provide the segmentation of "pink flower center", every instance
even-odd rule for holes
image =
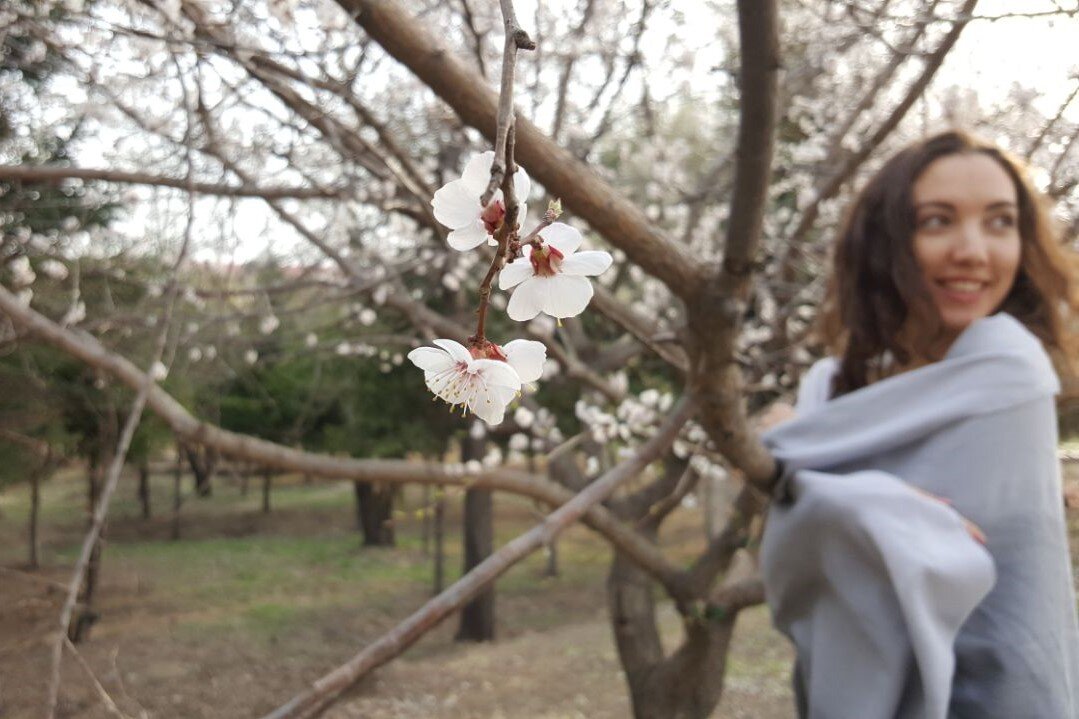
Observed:
[[[537,249],[534,248],[530,255],[530,261],[533,267],[534,273],[537,276],[552,277],[561,271],[561,266],[564,256],[560,251],[548,244],[544,243]]]
[[[483,345],[474,345],[469,348],[470,353],[474,359],[491,359],[506,362],[507,357],[501,347],[494,343],[485,340]]]
[[[502,223],[506,212],[502,201],[498,200],[490,203],[483,211],[480,218],[483,222],[488,233],[493,234]]]

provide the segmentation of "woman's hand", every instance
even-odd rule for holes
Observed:
[[[988,543],[986,536],[979,526],[970,520],[960,514],[969,535],[974,539],[984,546]],[[918,487],[910,485],[916,491],[929,498],[953,508],[952,500],[936,495]]]
[[[780,401],[772,404],[754,418],[752,423],[756,428],[758,432],[764,432],[781,423],[794,419],[796,415],[795,409],[790,404]]]

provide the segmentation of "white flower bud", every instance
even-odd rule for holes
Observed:
[[[526,429],[530,427],[534,420],[534,415],[527,407],[521,406],[514,411],[514,421],[521,427]]]
[[[66,265],[59,261],[51,258],[42,262],[39,266],[40,271],[51,279],[62,281],[68,277],[68,269]]]
[[[160,361],[155,361],[151,368],[149,373],[151,378],[156,382],[161,382],[168,376],[168,368]]]
[[[275,315],[271,314],[264,317],[260,320],[259,327],[260,332],[265,335],[271,334],[277,329],[280,324],[278,319]]]
[[[250,365],[254,365],[258,360],[259,356],[258,352],[254,349],[248,349],[244,354],[244,360],[246,364]]]

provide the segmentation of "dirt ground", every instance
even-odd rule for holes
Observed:
[[[142,521],[130,499],[118,501],[109,529],[102,583],[96,608],[101,618],[78,650],[90,673],[69,655],[65,660],[59,717],[86,719],[110,716],[92,683],[98,680],[126,716],[189,719],[261,716],[367,645],[430,596],[430,559],[420,548],[418,522],[404,517],[400,524],[398,550],[361,549],[352,522],[349,486],[311,488],[297,485],[275,492],[275,510],[269,515],[259,514],[257,496],[242,498],[232,489],[222,486],[214,500],[184,507],[183,542],[169,542],[169,516]],[[499,639],[491,645],[455,644],[452,618],[398,660],[376,672],[324,715],[333,719],[620,718],[630,716],[627,696],[606,618],[603,583],[608,551],[601,541],[579,526],[568,531],[560,544],[562,575],[543,578],[544,557],[536,555],[500,580],[498,604]],[[81,533],[80,484],[57,482],[47,489],[43,549],[45,569],[25,573],[24,501],[12,492],[0,497],[0,718],[40,717],[49,667],[48,634],[56,620],[61,594]],[[765,610],[757,607],[740,617],[718,719],[785,719],[792,716],[787,677],[791,654],[784,640],[771,629]],[[500,544],[534,519],[527,507],[500,504]],[[458,518],[449,512],[447,569],[456,575]],[[665,636],[673,643],[678,633],[677,617],[669,609],[660,616]],[[1074,556],[1079,557],[1079,511],[1069,511]],[[668,539],[677,555],[689,528]],[[167,484],[158,489],[162,508]]]

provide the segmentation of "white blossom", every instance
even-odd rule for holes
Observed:
[[[267,335],[272,333],[277,329],[280,324],[280,322],[276,316],[272,314],[269,314],[261,319],[259,325],[259,329],[262,334]]]
[[[60,261],[49,258],[40,263],[39,270],[48,277],[55,280],[61,281],[67,278],[69,273],[66,265]]]
[[[8,266],[12,274],[12,285],[17,288],[30,286],[35,280],[36,275],[31,266],[29,259],[24,255],[16,258],[9,263]]]
[[[244,360],[246,364],[250,365],[254,365],[258,361],[259,355],[256,349],[248,349],[244,354]]]
[[[477,247],[486,240],[491,244],[496,244],[491,236],[502,223],[505,213],[505,208],[501,189],[497,189],[486,209],[480,205],[480,199],[487,187],[494,158],[494,151],[488,151],[473,156],[467,163],[462,177],[448,183],[435,192],[432,202],[434,217],[442,224],[451,229],[446,241],[453,249],[464,251]],[[515,194],[519,203],[518,222],[523,226],[525,222],[526,203],[530,188],[530,180],[523,168],[519,168],[513,177]]]
[[[515,340],[502,347],[489,342],[483,350],[471,350],[452,340],[439,339],[434,341],[435,347],[421,347],[410,352],[407,358],[424,371],[426,384],[433,393],[453,406],[460,405],[491,425],[497,425],[503,420],[506,407],[519,393],[523,383],[537,380],[541,374],[546,348],[540,343],[527,340]]]
[[[168,376],[168,368],[159,360],[152,365],[149,373],[151,378],[156,382],[161,382]]]
[[[529,428],[533,423],[535,416],[529,409],[523,406],[519,406],[514,413],[514,420],[517,425],[525,429]]]
[[[377,319],[377,314],[372,308],[365,308],[359,313],[358,318],[361,324],[365,326],[371,326]]]
[[[82,300],[78,300],[71,305],[61,320],[60,325],[64,327],[75,325],[82,321],[86,316],[86,308],[85,304]]]
[[[318,336],[314,333],[308,333],[305,338],[305,346],[309,348],[313,348],[317,346],[318,342]]]
[[[568,225],[556,222],[540,232],[542,243],[538,250],[530,244],[523,247],[523,256],[503,268],[499,276],[499,287],[503,290],[515,289],[506,308],[510,318],[519,321],[531,320],[541,312],[556,318],[570,317],[582,313],[595,291],[587,277],[600,274],[610,267],[612,260],[610,253],[602,251],[587,251],[574,254],[584,240],[579,231]]]

